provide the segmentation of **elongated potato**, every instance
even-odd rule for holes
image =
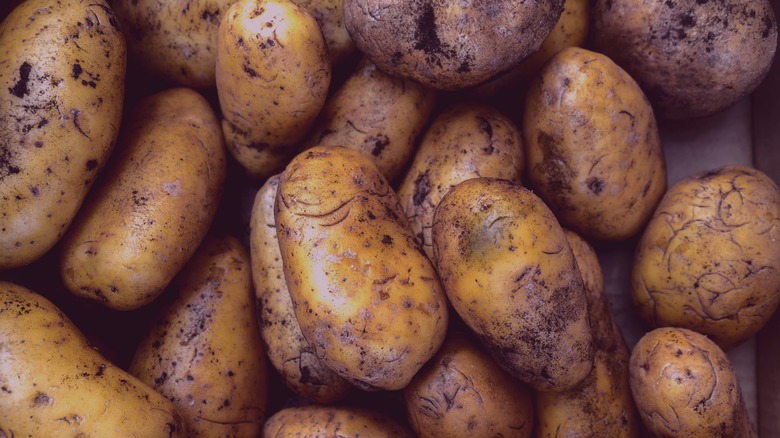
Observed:
[[[158,296],[192,255],[205,236],[215,215],[226,171],[226,158],[219,123],[214,112],[203,97],[190,89],[179,88],[167,90],[144,99],[135,108],[121,139],[107,177],[90,197],[63,241],[61,261],[61,274],[66,287],[76,295],[97,300],[114,309],[133,309],[145,305]]]
[[[537,390],[562,391],[576,386],[590,373],[593,359],[592,337],[588,320],[585,290],[572,251],[560,226],[550,210],[536,195],[521,186],[505,180],[489,178],[476,178],[462,182],[451,189],[440,202],[435,212],[433,226],[433,249],[439,274],[453,308],[476,334],[497,362],[513,376],[527,383]]]
[[[12,283],[0,282],[0,383],[0,437],[120,436],[125,437],[188,437],[185,423],[173,404],[151,388],[107,360],[94,350],[68,317],[49,301],[29,289]]]
[[[336,146],[319,146],[299,154],[282,173],[277,194],[275,218],[286,280],[302,332],[321,360],[335,372],[361,388],[395,390],[403,388],[441,345],[447,328],[448,314],[445,295],[436,272],[414,240],[395,194],[371,159],[358,151]]]
[[[125,40],[110,6],[103,0],[64,0],[56,2],[45,0],[29,0],[18,6],[0,25],[0,270],[26,265],[38,259],[58,242],[81,206],[89,189],[106,162],[117,138],[122,113],[126,64]]]
[[[285,384],[295,393],[317,403],[331,403],[344,398],[352,387],[347,381],[333,372],[319,360],[312,347],[304,337],[295,315],[293,303],[286,284],[274,215],[274,208],[279,179],[279,175],[274,175],[267,180],[257,193],[253,205],[250,224],[250,241],[251,267],[258,312],[258,320],[263,341],[271,363],[284,379]]]
[[[272,437],[302,438],[313,437],[328,437],[351,438],[367,437],[376,438],[410,438],[414,436],[407,428],[395,420],[379,412],[359,408],[340,406],[311,406],[295,407],[282,409],[269,418],[265,425],[263,437]]]

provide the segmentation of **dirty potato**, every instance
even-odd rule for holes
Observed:
[[[291,407],[282,409],[269,418],[265,424],[263,437],[276,437],[297,438],[320,437],[357,438],[361,437],[382,438],[413,438],[413,433],[408,428],[392,418],[382,413],[365,409],[345,406],[326,406],[311,405],[299,407]]]
[[[344,22],[343,5],[341,0],[292,0],[297,4],[307,9],[316,20],[321,28],[328,50],[330,54],[331,64],[335,66],[355,52],[356,48],[354,43],[349,35]]]

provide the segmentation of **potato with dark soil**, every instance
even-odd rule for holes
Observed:
[[[263,436],[268,437],[302,438],[321,437],[357,438],[363,437],[380,438],[411,438],[415,435],[405,426],[383,413],[359,408],[343,406],[324,406],[310,405],[299,407],[291,407],[282,409],[269,418],[265,424]]]
[[[343,4],[341,0],[292,0],[297,4],[307,9],[316,20],[321,28],[329,52],[332,65],[336,65],[343,61],[355,52],[356,48],[346,28],[343,11]]]

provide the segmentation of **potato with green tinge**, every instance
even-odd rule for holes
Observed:
[[[443,197],[452,187],[465,180],[480,177],[494,177],[520,183],[524,164],[522,137],[517,124],[491,105],[468,102],[460,102],[450,105],[441,112],[426,130],[411,164],[399,186],[398,195],[412,230],[427,256],[433,260],[432,239],[431,232],[435,208]]]
[[[297,438],[320,437],[357,438],[361,437],[382,438],[411,438],[415,436],[407,427],[385,414],[371,410],[345,406],[326,406],[310,405],[306,406],[284,408],[277,412],[266,421],[263,436],[268,437],[276,437]]]
[[[324,105],[331,82],[331,64],[327,46],[317,22],[307,10],[290,0],[240,0],[232,5],[221,22],[218,37],[216,72],[216,87],[223,118],[222,125],[228,150],[253,178],[263,179],[279,172],[294,153]]]
[[[637,309],[642,318],[654,327],[665,326],[685,327],[710,336],[721,348],[728,349],[757,333],[774,314],[780,302],[780,190],[775,182],[761,171],[743,166],[724,166],[710,171],[694,174],[678,182],[665,194],[640,239],[634,258],[631,276],[631,293]]]
[[[489,178],[475,178],[459,183],[447,193],[436,208],[433,225],[433,250],[439,274],[452,307],[475,333],[497,362],[512,375],[538,390],[561,391],[574,387],[586,378],[592,369],[593,355],[592,336],[587,313],[586,293],[574,256],[561,227],[548,207],[532,192],[517,184],[505,180]]]
[[[57,243],[71,223],[97,176],[103,168],[117,139],[123,108],[126,65],[125,40],[112,10],[104,0],[65,0],[59,1],[29,0],[18,6],[0,25],[0,270],[28,265],[41,257]]]
[[[534,411],[531,392],[524,384],[508,375],[470,335],[462,330],[452,330],[436,355],[414,378],[403,391],[407,414],[411,426],[420,438],[445,436],[494,437],[530,437],[534,426]]]
[[[456,2],[397,0],[344,0],[344,16],[346,27],[359,50],[366,54],[379,68],[393,75],[410,79],[436,89],[455,90],[471,87],[513,67],[536,50],[553,28],[562,13],[564,0],[542,0],[531,2],[522,2],[502,0],[474,2]]]
[[[190,437],[206,437],[223,436],[256,438],[265,422],[268,385],[264,351],[257,321],[251,277],[249,254],[235,236],[207,238],[177,279],[175,286],[176,298],[158,316],[150,331],[140,343],[129,367],[129,372],[173,402],[185,420]]]
[[[297,4],[307,9],[316,20],[321,29],[330,54],[331,63],[335,66],[350,56],[357,50],[347,30],[344,22],[343,5],[341,0],[292,0]]]
[[[136,309],[149,303],[158,296],[194,253],[206,234],[216,213],[226,172],[226,154],[218,119],[206,99],[192,89],[174,88],[147,97],[138,103],[124,126],[116,152],[106,172],[109,177],[103,179],[90,195],[62,242],[60,272],[65,285],[73,294],[98,301],[110,308],[121,310]]]
[[[751,438],[756,437],[747,411],[738,379],[727,355],[705,335],[688,329],[668,327],[655,329],[645,334],[633,348],[630,359],[630,387],[642,420],[647,429],[656,436],[683,438],[705,438],[712,437]]]
[[[448,325],[447,301],[436,271],[415,241],[396,195],[371,158],[357,151],[338,146],[317,146],[296,156],[281,175],[277,192],[275,220],[286,280],[301,330],[319,358],[331,369],[362,389],[398,390],[406,386],[423,364],[433,356],[443,341]]]
[[[293,303],[286,284],[274,216],[274,208],[279,179],[279,175],[274,175],[268,179],[256,193],[250,219],[250,250],[252,275],[256,299],[258,321],[266,351],[273,367],[279,372],[288,388],[298,395],[318,403],[333,403],[347,396],[352,387],[347,381],[333,372],[320,361],[311,345],[304,337],[295,315]]]
[[[413,155],[417,140],[433,111],[436,101],[436,92],[411,81],[394,77],[382,72],[365,57],[354,71],[327,101],[317,121],[304,142],[305,148],[320,145],[339,145],[359,150],[372,156],[385,177],[391,182],[395,181],[404,171]]]
[[[185,423],[174,405],[164,397],[99,354],[65,314],[44,297],[22,286],[0,281],[0,403],[0,437],[121,436],[131,438],[188,437]]]
[[[528,91],[523,119],[523,130],[529,182],[536,192],[551,208],[562,224],[585,236],[598,239],[622,240],[638,234],[652,214],[666,187],[666,169],[658,129],[653,110],[642,91],[633,79],[606,56],[582,48],[567,48],[555,55],[540,72]]]

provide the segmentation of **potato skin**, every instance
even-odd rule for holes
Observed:
[[[752,92],[765,77],[771,66],[777,47],[777,24],[771,3],[767,0],[730,0],[720,1],[680,0],[665,2],[646,0],[595,0],[593,7],[592,38],[594,50],[611,57],[632,75],[647,93],[660,118],[682,120],[710,115],[722,110]]]
[[[185,423],[171,402],[134,377],[108,361],[89,345],[86,339],[66,316],[55,305],[36,293],[22,286],[0,281],[0,355],[0,436],[11,437],[30,436],[53,437],[79,436],[168,437],[188,437]]]
[[[537,194],[549,205],[562,224],[585,236],[599,239],[622,240],[638,234],[653,212],[666,187],[665,162],[653,109],[634,80],[606,56],[582,48],[567,48],[555,55],[545,66],[532,84],[527,95],[523,124],[529,182]]]
[[[479,177],[493,177],[520,183],[524,164],[522,136],[516,124],[504,114],[490,105],[471,102],[460,102],[445,108],[433,121],[427,129],[411,164],[398,188],[398,195],[412,230],[427,256],[433,260],[432,239],[431,232],[435,208],[446,193],[454,186],[467,179]]]
[[[126,60],[125,40],[111,9],[105,1],[65,0],[58,2],[31,0],[18,6],[0,25],[0,157],[0,270],[27,265],[38,259],[58,242],[81,206],[90,188],[109,157],[117,137],[122,114]]]
[[[306,406],[285,408],[277,412],[266,421],[263,436],[270,437],[304,438],[313,437],[325,437],[356,438],[360,437],[385,438],[410,438],[414,436],[406,427],[382,413],[359,408],[343,406],[326,406],[310,405]]]
[[[697,332],[682,328],[665,327],[650,331],[641,338],[632,351],[630,361],[630,383],[632,392],[644,424],[656,436],[670,436],[683,438],[706,437],[756,437],[745,406],[738,380],[726,354],[707,337]]]
[[[408,417],[412,428],[420,438],[446,436],[493,437],[531,437],[534,422],[531,392],[524,384],[508,375],[470,335],[462,330],[452,330],[448,335],[444,343],[432,360],[420,371],[403,391]]]
[[[392,183],[403,173],[413,155],[417,141],[433,111],[437,96],[435,92],[412,81],[391,76],[383,72],[367,59],[363,58],[360,63],[344,83],[328,100],[304,143],[307,148],[319,145],[339,145],[358,150],[372,156],[383,175]]]
[[[330,56],[331,64],[334,66],[340,63],[356,51],[356,47],[347,30],[344,22],[343,5],[341,0],[292,0],[297,4],[307,9],[316,20],[322,31]]]
[[[150,302],[159,295],[196,250],[208,231],[216,211],[226,173],[226,156],[218,120],[205,98],[191,89],[174,88],[146,97],[134,108],[107,173],[112,177],[104,179],[90,196],[63,240],[61,258],[61,274],[66,287],[76,295],[96,300],[113,309],[125,310],[138,308]]]
[[[216,72],[217,91],[223,118],[222,124],[228,150],[253,178],[263,179],[279,172],[294,153],[324,105],[331,80],[331,64],[327,47],[318,24],[308,11],[289,0],[239,0],[231,6],[219,27]]]
[[[433,249],[437,267],[450,302],[457,313],[475,333],[497,362],[512,375],[538,390],[562,391],[578,385],[590,372],[593,358],[592,337],[589,324],[583,282],[570,247],[560,225],[545,204],[529,190],[505,180],[488,178],[476,178],[461,182],[446,194],[436,209],[433,225]]]
[[[447,329],[448,313],[445,295],[436,272],[410,232],[396,195],[371,159],[358,151],[336,146],[318,146],[300,154],[289,164],[281,176],[277,193],[275,220],[286,280],[302,332],[320,359],[335,372],[363,389],[397,390],[403,388],[426,361],[432,357],[443,341]]]
[[[637,309],[644,320],[653,326],[675,326],[688,328],[710,336],[721,348],[728,349],[758,332],[775,312],[780,302],[780,234],[777,225],[780,220],[780,189],[765,173],[745,166],[725,166],[706,172],[697,173],[676,183],[664,196],[640,239],[634,258],[631,276],[632,296]]]
[[[352,387],[347,381],[333,372],[320,361],[309,342],[304,337],[295,315],[293,303],[286,284],[274,215],[274,208],[279,179],[279,175],[274,175],[268,179],[258,191],[254,200],[250,223],[250,244],[251,268],[256,300],[259,326],[266,351],[271,363],[283,378],[286,385],[295,393],[317,403],[332,403],[342,399],[347,395]]]

